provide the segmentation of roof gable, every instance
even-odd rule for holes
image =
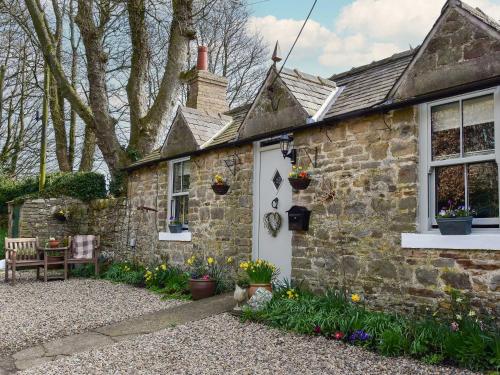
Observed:
[[[440,16],[410,63],[390,92],[388,97],[398,100],[402,100],[445,89],[482,80],[500,75],[500,26],[494,21],[479,10],[473,8],[458,0],[449,0],[445,5]]]
[[[249,137],[304,124],[308,118],[312,117],[324,108],[325,102],[331,99],[332,95],[337,89],[335,82],[294,70],[283,68],[279,75],[275,66],[271,66],[267,76],[252,105],[247,113],[239,130],[239,140]]]
[[[161,149],[161,156],[166,157],[174,156],[186,152],[197,150],[199,146],[194,136],[185,119],[182,115],[181,107],[179,107],[173,121],[163,145]]]

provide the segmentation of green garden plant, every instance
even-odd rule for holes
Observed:
[[[371,311],[365,307],[361,296],[353,294],[349,300],[343,291],[331,290],[321,295],[317,295],[289,283],[279,283],[275,285],[273,298],[262,311],[243,310],[242,319],[258,321],[275,327],[304,334],[322,335],[330,339],[341,340],[349,344],[361,346],[387,356],[407,355],[424,361],[430,364],[444,363],[467,368],[475,371],[500,370],[500,331],[495,322],[477,316],[477,312],[472,309],[466,296],[451,288],[447,290],[449,298],[440,305],[445,306],[426,316],[409,317],[391,313]]]
[[[256,261],[248,261],[240,263],[240,268],[246,273],[251,284],[269,284],[273,282],[276,278],[280,271],[271,263],[261,259],[257,259]]]
[[[136,286],[145,286],[145,267],[139,264],[135,263],[127,262],[121,263],[113,263],[102,276],[105,279],[116,282],[124,283]]]

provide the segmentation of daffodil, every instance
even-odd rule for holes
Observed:
[[[472,317],[476,315],[475,311],[474,310],[470,310],[470,312],[468,314],[469,317]]]
[[[233,262],[233,257],[229,256],[226,260],[227,265],[228,264],[232,264]]]
[[[207,259],[207,263],[210,265],[214,264],[215,262],[215,261],[213,257],[208,257]]]
[[[167,265],[165,264],[163,264],[159,267],[164,271],[168,270],[167,269]]]
[[[361,301],[361,297],[360,295],[355,293],[351,295],[351,301],[355,303],[357,303]]]

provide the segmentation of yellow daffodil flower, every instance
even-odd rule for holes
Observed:
[[[214,258],[210,257],[207,258],[207,263],[210,265],[214,264],[215,262]]]
[[[361,301],[361,296],[358,294],[352,294],[351,297],[351,301],[355,303],[357,303]]]
[[[233,262],[233,256],[232,258],[231,256],[227,258],[226,261],[227,264],[232,264]]]
[[[168,270],[167,269],[167,265],[166,264],[162,264],[160,268],[164,271]]]

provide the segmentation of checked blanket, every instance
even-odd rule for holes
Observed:
[[[72,253],[74,259],[92,259],[93,255],[94,244],[95,236],[93,235],[76,235],[72,242]]]

